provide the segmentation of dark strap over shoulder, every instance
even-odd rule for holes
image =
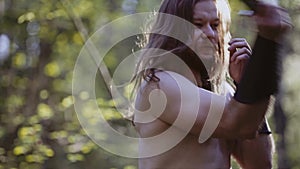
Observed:
[[[267,134],[268,135],[272,133],[270,128],[265,118],[264,120],[260,126],[258,132],[260,134]]]
[[[153,81],[154,82],[159,82],[160,80],[155,74],[156,72],[163,71],[155,68],[148,68],[150,69],[146,69],[144,72],[143,77],[147,82]]]

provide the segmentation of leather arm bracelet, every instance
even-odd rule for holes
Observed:
[[[258,35],[253,49],[253,53],[249,61],[246,66],[243,76],[240,82],[237,86],[237,89],[234,98],[239,102],[247,104],[250,104],[269,97],[270,95],[274,94],[278,91],[281,72],[281,59],[279,53],[280,45],[273,41],[262,37]]]

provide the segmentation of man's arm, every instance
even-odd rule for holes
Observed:
[[[182,75],[172,72],[157,72],[156,75],[161,80],[158,82],[152,83],[141,85],[145,88],[153,88],[150,90],[143,90],[147,92],[140,92],[136,104],[138,110],[145,110],[141,115],[151,114],[155,119],[157,118],[171,125],[174,125],[181,129],[197,136],[199,136],[206,122],[208,130],[213,130],[212,137],[232,139],[243,138],[254,138],[259,125],[262,121],[269,104],[269,99],[264,99],[252,104],[244,104],[237,101],[232,96],[224,97],[198,87]],[[158,83],[159,89],[151,87],[151,85],[158,86],[154,83]],[[211,121],[207,120],[209,116],[213,117]],[[220,119],[214,118],[215,117],[220,117]]]
[[[272,156],[274,149],[273,139],[271,135],[263,134],[259,134],[255,139],[247,140],[238,140],[235,145],[232,154],[237,161],[243,169],[259,169],[257,168],[266,169],[271,169],[272,167]]]

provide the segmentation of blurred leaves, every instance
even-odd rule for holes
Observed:
[[[78,0],[74,1],[62,0],[55,0],[50,2],[45,0],[34,0],[29,2],[24,0],[14,1],[3,0],[0,4],[0,8],[5,10],[0,16],[0,31],[1,37],[8,37],[10,50],[9,56],[0,61],[0,112],[0,161],[0,168],[20,168],[24,169],[57,168],[81,168],[82,164],[89,168],[109,168],[114,167],[121,168],[128,166],[136,166],[136,160],[124,160],[102,150],[93,142],[89,138],[83,130],[78,120],[73,107],[74,99],[71,93],[73,71],[77,56],[84,44],[82,33],[76,26],[73,14],[80,20],[89,35],[112,19],[123,15],[120,1],[88,0]],[[107,107],[102,114],[108,120],[118,119],[122,121],[122,116],[117,112],[110,100],[105,87],[99,86],[97,90],[100,94],[101,106]],[[113,53],[105,59],[109,67],[115,67],[119,61],[118,53]],[[86,110],[84,115],[89,118],[91,123],[96,123],[98,117],[94,110]],[[80,99],[90,99],[88,93],[84,91],[80,93]],[[97,137],[107,138],[103,133],[99,133]],[[121,159],[114,162],[110,162],[106,159]]]
[[[9,56],[1,57],[0,65],[0,169],[14,168],[27,169],[61,169],[102,168],[137,169],[137,160],[124,158],[113,155],[100,148],[90,139],[80,125],[73,107],[75,100],[71,93],[72,89],[72,79],[74,66],[78,55],[85,42],[85,36],[90,36],[102,26],[114,19],[131,13],[157,10],[161,0],[124,0],[120,1],[114,0],[55,0],[51,1],[43,0],[0,0],[0,35],[7,37]],[[294,73],[299,66],[299,37],[300,27],[299,20],[300,16],[299,3],[290,0],[281,2],[283,5],[292,9],[292,18],[295,18],[295,36],[291,36],[295,50],[291,55],[290,59],[286,61],[286,85],[284,104],[290,120],[289,129],[289,154],[295,167],[300,165],[299,159],[300,155],[298,151],[300,136],[298,129],[300,95],[299,91],[300,85],[298,75]],[[96,90],[97,104],[103,108],[101,113],[87,107],[84,111],[84,115],[91,124],[96,124],[101,114],[117,130],[127,134],[131,124],[123,118],[122,114],[116,109],[117,100],[113,102],[100,74],[97,74],[96,83]],[[103,59],[112,73],[116,67],[122,60],[123,54],[129,54],[134,46],[136,38],[132,38],[121,43],[117,49],[111,52]],[[232,27],[233,36],[245,36],[250,41],[253,36],[244,32],[253,28],[246,27],[246,19],[242,19],[236,15],[237,11],[246,7],[237,1],[230,0],[233,11],[233,24],[238,26]],[[80,99],[88,101],[91,97],[88,92],[82,90],[79,94]],[[104,133],[99,133],[95,128],[95,137],[107,140],[108,136]],[[124,95],[130,97],[131,85],[124,89]],[[82,24],[83,29],[78,28],[78,19]]]

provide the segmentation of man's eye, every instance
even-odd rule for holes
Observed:
[[[213,28],[218,28],[219,24],[220,23],[215,23],[211,25]]]
[[[201,23],[195,23],[195,26],[199,27],[199,28],[203,26],[203,24]]]

